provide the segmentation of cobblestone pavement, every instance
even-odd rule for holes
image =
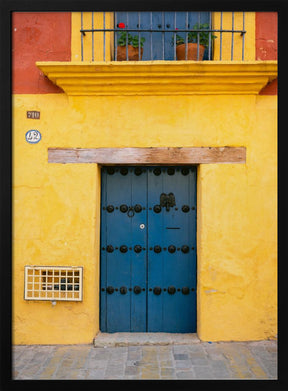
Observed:
[[[132,346],[100,347],[96,348],[92,345],[43,345],[13,346],[13,379],[118,379],[277,379],[277,341],[259,341],[255,342],[220,342],[216,343],[202,342],[195,344],[174,345]]]

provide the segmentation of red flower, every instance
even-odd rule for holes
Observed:
[[[118,28],[125,28],[126,27],[124,23],[119,23],[118,26]]]

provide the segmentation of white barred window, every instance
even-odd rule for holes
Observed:
[[[39,300],[62,301],[82,301],[82,293],[83,267],[77,267],[69,266],[71,267],[45,266],[25,266],[25,277],[24,300]]]

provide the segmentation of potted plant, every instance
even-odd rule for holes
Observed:
[[[139,37],[138,35],[134,35],[134,36],[126,31],[122,31],[119,36],[118,38],[117,45],[117,61],[124,61],[126,60],[135,61],[139,60]],[[141,37],[140,40],[140,48],[141,50],[140,55],[140,59],[142,59],[143,51],[143,46],[145,41],[145,37]],[[120,28],[125,28],[125,24],[123,23],[119,23],[118,26]],[[127,56],[127,52],[126,48],[128,48],[128,59]]]
[[[204,54],[206,48],[209,44],[209,34],[211,40],[217,38],[215,35],[208,31],[203,31],[199,32],[195,31],[189,31],[187,39],[188,43],[187,44],[187,60],[192,60],[199,61],[203,60]],[[177,34],[176,35],[176,54],[178,60],[186,60],[186,37],[184,38]],[[195,24],[191,30],[206,30],[210,28],[208,22],[203,24]],[[197,51],[198,51],[197,47],[199,43],[199,54],[197,59]],[[173,39],[173,43],[175,43],[174,38]],[[199,35],[199,40],[197,39]]]

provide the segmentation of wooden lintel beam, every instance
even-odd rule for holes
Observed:
[[[178,165],[185,164],[238,163],[246,163],[246,147],[232,147],[226,146],[224,147],[164,147],[158,148],[154,147],[148,148],[48,148],[48,163],[60,163],[64,164],[71,163],[80,163],[115,164],[151,165],[156,164],[169,164]]]

